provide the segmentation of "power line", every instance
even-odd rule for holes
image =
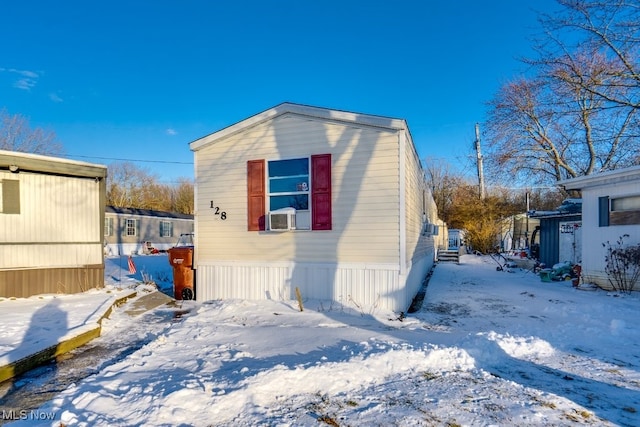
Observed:
[[[174,161],[152,160],[135,159],[117,158],[107,157],[91,156],[87,156],[70,154],[66,157],[73,157],[93,159],[110,160],[122,161],[137,162],[157,163],[166,164],[176,164],[189,165],[193,165],[193,162],[182,162]]]

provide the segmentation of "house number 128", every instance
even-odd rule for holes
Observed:
[[[225,220],[227,219],[225,211],[221,211],[219,207],[218,206],[214,206],[214,202],[212,201],[210,201],[210,208],[213,209],[214,209],[214,215],[221,216],[219,217],[223,220]]]

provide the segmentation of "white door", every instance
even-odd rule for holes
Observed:
[[[559,262],[569,261],[574,264],[580,264],[582,261],[582,256],[581,252],[582,248],[581,225],[581,221],[567,221],[559,223],[560,230],[559,231]]]

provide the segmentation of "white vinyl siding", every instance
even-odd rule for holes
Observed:
[[[272,299],[293,299],[298,287],[304,298],[325,299],[341,302],[349,306],[406,310],[434,261],[433,237],[422,235],[423,195],[419,160],[404,121],[300,106],[283,105],[193,142],[196,182],[196,247],[194,265],[196,269],[199,301],[221,298]],[[324,154],[331,156],[331,181],[332,229],[319,231],[298,230],[282,232],[248,231],[248,199],[247,162],[295,159]],[[213,205],[226,213],[226,221],[215,215]],[[265,201],[265,212],[270,211]]]
[[[370,262],[397,263],[399,259],[399,199],[398,138],[396,133],[372,127],[361,128],[285,115],[205,147],[195,153],[197,173],[198,259],[272,261],[291,260],[325,262]],[[307,232],[267,233],[247,231],[246,164],[248,160],[264,159],[269,160],[298,158],[327,153],[332,155],[332,210],[333,230],[315,233]],[[223,221],[212,213],[211,202],[227,213],[227,219]]]
[[[408,142],[405,153],[406,162],[405,187],[405,203],[406,209],[405,213],[406,231],[407,236],[406,239],[407,267],[411,266],[415,261],[428,256],[432,259],[435,259],[434,251],[433,236],[429,233],[424,233],[424,220],[434,223],[437,219],[437,214],[430,205],[431,195],[424,180],[424,176],[417,155]]]

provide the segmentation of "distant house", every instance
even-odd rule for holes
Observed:
[[[535,227],[539,225],[539,219],[530,217],[527,212],[508,216],[502,221],[501,232],[499,239],[499,244],[501,251],[507,252],[512,251],[517,251],[528,250],[531,245],[531,240]]]
[[[378,307],[400,311],[407,309],[435,260],[437,247],[446,247],[446,226],[438,219],[436,206],[425,183],[420,161],[405,120],[284,103],[191,143],[195,158],[196,192],[196,234],[194,267],[196,271],[196,300],[209,300],[221,298],[272,299],[292,299],[298,287],[303,298],[332,300],[369,309]]]
[[[26,297],[37,294],[50,293],[75,293],[104,285],[104,263],[102,247],[102,238],[107,170],[105,166],[45,156],[0,150],[0,297]]]
[[[640,244],[640,165],[628,168],[584,176],[559,182],[566,190],[580,190],[582,194],[582,240],[580,245],[582,260],[582,273],[584,280],[606,288],[610,287],[607,275],[604,270],[605,266],[606,247],[602,245],[609,241],[613,246],[621,236],[628,234],[629,238],[624,241],[629,244]]]
[[[466,245],[465,240],[466,235],[466,231],[462,229],[448,229],[448,250],[458,250],[462,248]]]
[[[106,255],[141,254],[159,251],[164,251],[175,245],[180,235],[194,232],[194,216],[190,215],[152,210],[107,206],[105,210],[104,233],[104,247]]]

